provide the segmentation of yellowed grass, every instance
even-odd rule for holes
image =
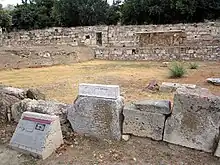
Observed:
[[[209,77],[215,77],[220,76],[220,63],[200,63],[200,66],[198,70],[188,70],[188,73],[186,77],[179,79],[168,79],[168,68],[160,67],[160,63],[154,62],[135,62],[113,61],[97,61],[92,61],[65,66],[56,66],[44,68],[31,68],[16,70],[10,70],[0,71],[0,81],[4,84],[23,88],[36,87],[42,90],[47,96],[47,98],[69,103],[73,102],[78,92],[78,83],[91,83],[112,84],[116,84],[120,85],[122,94],[123,94],[127,102],[130,101],[149,98],[166,99],[172,99],[172,94],[156,93],[150,93],[143,90],[151,80],[156,80],[160,83],[165,81],[169,82],[192,83],[209,88],[213,92],[219,91],[219,88],[205,83],[205,79]]]

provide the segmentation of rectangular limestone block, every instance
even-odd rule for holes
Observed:
[[[151,138],[155,140],[162,140],[163,138],[163,134],[165,119],[165,115],[157,113],[147,112],[141,111],[137,109],[136,108],[134,105],[128,105],[127,107],[126,105],[123,111],[124,118],[123,127],[123,134],[130,134],[141,137],[147,137]]]
[[[162,85],[161,85],[159,90],[162,92],[175,92],[178,88],[185,87],[191,89],[195,89],[196,87],[196,85],[192,84],[181,84],[177,83],[163,82]]]
[[[165,126],[164,137],[164,141],[175,144],[207,152],[214,152],[216,145],[216,138],[217,140],[219,135],[220,117],[220,97],[216,96],[212,94],[206,89],[195,89],[179,88],[175,94],[174,99],[174,105],[171,117],[167,119]]]
[[[135,107],[140,110],[142,111],[156,113],[167,115],[169,115],[171,112],[171,102],[166,100],[141,100],[143,101],[138,101],[134,103]]]
[[[32,155],[32,156],[40,158],[45,159],[49,156],[62,144],[63,144],[63,139],[60,124],[59,117],[54,115],[49,115],[31,112],[24,112],[17,126],[12,138],[10,142],[10,147],[23,153]]]
[[[109,85],[93,84],[87,84],[83,83],[79,85],[79,96],[91,96],[104,98],[108,98],[117,99],[120,95],[120,89],[118,85]]]
[[[122,116],[122,112],[124,104],[123,99],[121,96],[116,99],[102,98],[96,97],[91,97],[79,96],[72,107],[68,109],[68,120],[69,120],[74,131],[80,134],[81,134],[94,137],[100,139],[104,139],[121,140],[121,136]]]

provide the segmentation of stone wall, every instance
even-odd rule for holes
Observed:
[[[100,59],[121,60],[183,60],[189,60],[193,59],[198,60],[220,60],[220,22],[208,22],[210,23],[187,24],[165,25],[156,25],[122,26],[95,26],[83,27],[61,28],[51,28],[43,30],[23,31],[6,34],[2,34],[1,45],[4,46],[21,46],[19,45],[31,46],[35,45],[40,46],[55,44],[60,45],[80,46],[85,45],[93,48],[95,53],[96,58]]]
[[[220,158],[220,97],[212,94],[208,89],[198,87],[192,88],[186,87],[186,83],[176,89],[174,96],[173,105],[171,108],[171,101],[167,100],[145,100],[133,102],[124,106],[124,101],[120,94],[120,90],[119,86],[115,85],[85,84],[80,84],[79,89],[79,93],[73,104],[69,105],[47,100],[43,100],[27,99],[28,95],[26,90],[9,87],[2,87],[0,91],[0,105],[3,105],[2,113],[0,113],[0,121],[4,121],[12,119],[18,122],[23,112],[28,111],[59,116],[63,135],[67,137],[75,132],[79,134],[97,138],[103,140],[110,139],[119,141],[123,137],[132,135],[144,138],[150,138],[154,140],[166,142],[210,153]],[[70,129],[70,124],[73,129]]]

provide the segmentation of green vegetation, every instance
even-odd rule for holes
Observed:
[[[192,69],[198,69],[199,65],[195,62],[191,63],[189,63],[189,68]]]
[[[114,25],[118,23],[127,24],[155,24],[178,23],[183,23],[202,22],[206,19],[213,20],[220,18],[220,0],[124,0],[124,2],[117,0],[114,1],[113,5],[109,5],[106,0],[22,0],[22,3],[16,6],[10,6],[4,9],[1,8],[0,19],[1,27],[8,29],[6,30],[15,29],[26,29],[24,30],[43,28],[58,26],[68,27],[73,26],[102,25],[100,24]]]
[[[173,78],[179,78],[183,77],[186,73],[186,71],[183,65],[183,64],[175,62],[176,63],[171,64],[171,67],[169,68],[170,72],[170,77]]]

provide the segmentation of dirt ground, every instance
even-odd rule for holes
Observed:
[[[121,92],[127,102],[143,99],[147,99],[151,98],[158,99],[168,99],[172,100],[173,94],[159,93],[161,92],[152,93],[142,90],[148,85],[151,80],[157,80],[160,85],[163,82],[169,82],[190,83],[198,85],[209,89],[216,94],[220,94],[220,87],[209,84],[206,82],[206,78],[213,77],[220,77],[220,62],[213,62],[199,63],[199,68],[196,70],[187,69],[187,73],[185,77],[178,79],[169,79],[169,68],[160,67],[162,63],[152,62],[145,62],[111,61],[100,61],[97,60],[93,61],[78,63],[70,65],[66,65],[41,68],[30,68],[15,70],[8,70],[0,71],[0,83],[7,85],[11,85],[15,87],[20,87],[24,88],[35,87],[39,88],[42,92],[46,94],[48,99],[53,99],[71,104],[78,94],[78,83],[91,83],[112,84],[120,85]],[[188,68],[190,64],[184,63],[185,67]]]
[[[47,99],[53,99],[68,103],[72,103],[76,96],[79,83],[91,83],[114,84],[120,85],[122,95],[125,97],[126,102],[145,99],[172,99],[174,95],[159,92],[153,93],[143,90],[151,80],[157,80],[159,83],[164,82],[169,82],[192,83],[209,89],[216,94],[220,94],[220,87],[205,82],[206,78],[211,77],[220,77],[220,62],[213,62],[199,63],[199,68],[196,70],[187,69],[187,75],[179,79],[169,79],[169,68],[160,67],[161,64],[156,62],[135,62],[113,61],[100,61],[96,60],[68,65],[57,66],[42,68],[29,68],[17,70],[4,70],[0,71],[0,83],[17,87],[27,88],[30,87],[36,87],[46,94]],[[90,138],[74,135],[72,143],[61,148],[46,160],[37,160],[21,154],[9,149],[7,145],[14,130],[15,126],[14,124],[6,126],[0,126],[0,165],[111,165],[135,165],[168,165],[220,165],[220,159],[215,157],[210,154],[162,142],[157,142],[147,138],[132,137],[128,142],[116,142],[106,141],[102,142]],[[185,67],[188,68],[188,63],[184,63]]]
[[[46,46],[8,46],[0,47],[0,70],[8,69],[13,68],[13,69],[30,68],[36,68],[44,66],[66,65],[82,61],[86,61],[90,60],[94,58],[93,50],[91,48],[83,46],[79,46],[63,45],[50,45]]]
[[[72,139],[72,143],[67,145],[63,146],[48,158],[45,160],[39,160],[35,159],[30,156],[27,156],[10,149],[7,145],[9,143],[10,137],[6,137],[4,143],[0,144],[0,165],[220,165],[220,158],[215,157],[208,153],[198,151],[180,146],[170,144],[163,142],[154,141],[150,139],[146,138],[140,138],[132,136],[130,140],[126,142],[124,141],[119,142],[107,141],[99,141],[95,139],[81,136],[74,134]],[[5,129],[7,135],[12,135],[14,128],[15,124],[11,124],[3,128]]]
[[[89,138],[84,137],[76,136],[72,145],[59,150],[55,153],[45,160],[36,160],[30,156],[26,156],[19,153],[9,148],[5,145],[0,145],[0,153],[1,165],[135,165],[200,165],[220,165],[220,159],[216,157],[212,156],[208,153],[206,153],[179,146],[174,145],[163,142],[159,142],[146,138],[131,137],[131,138],[128,142],[122,141],[124,142],[99,141]]]

